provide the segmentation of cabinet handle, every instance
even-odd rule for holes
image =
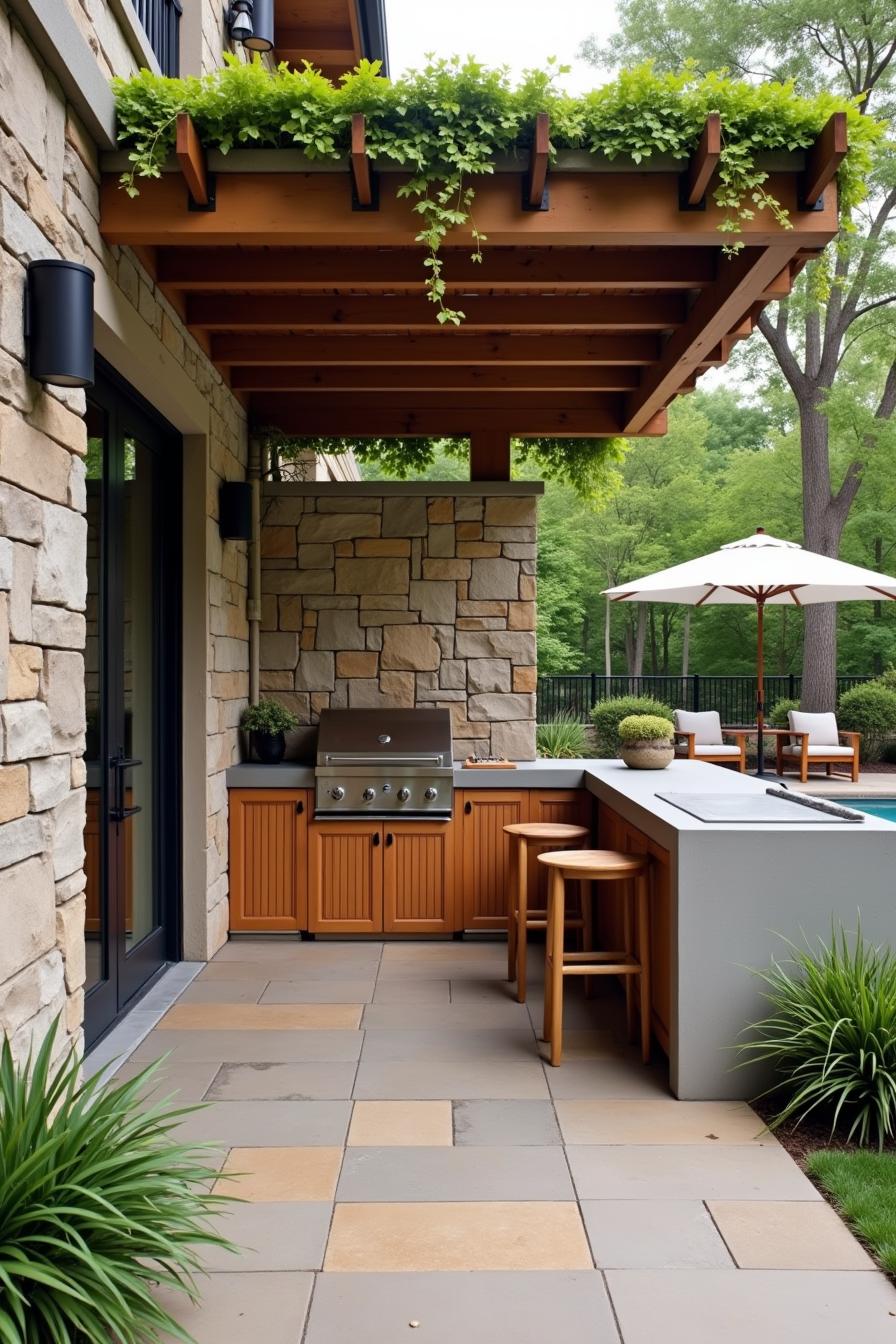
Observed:
[[[387,833],[386,838],[386,846],[392,846],[394,837],[392,833]]]
[[[469,800],[465,804],[464,811],[466,815],[470,815],[473,809],[472,804]]]
[[[303,801],[297,801],[295,809],[297,815],[300,815],[304,813],[304,806],[305,806]]]
[[[380,844],[380,836],[379,832],[375,832],[372,837],[372,845],[377,848]]]

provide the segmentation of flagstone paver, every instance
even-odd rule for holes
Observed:
[[[201,1344],[392,1344],[410,1336],[428,1344],[544,1344],[757,1344],[896,1343],[896,1292],[751,1109],[740,1102],[679,1103],[670,1097],[662,1056],[645,1069],[625,1042],[621,996],[607,983],[588,1001],[574,983],[567,988],[566,1062],[554,1070],[543,1059],[539,949],[531,949],[529,1002],[519,1005],[506,981],[506,946],[497,938],[438,943],[314,942],[257,938],[230,941],[118,1072],[126,1080],[156,1060],[150,1093],[209,1105],[183,1119],[178,1138],[217,1144],[207,1160],[222,1173],[215,1187],[243,1198],[221,1221],[220,1230],[243,1248],[236,1256],[215,1248],[204,1252],[203,1304],[176,1303],[176,1316]]]

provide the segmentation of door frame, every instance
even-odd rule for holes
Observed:
[[[110,453],[103,482],[99,598],[104,626],[101,646],[100,789],[101,936],[104,940],[104,967],[109,974],[85,995],[85,1033],[89,1046],[101,1038],[147,989],[168,963],[181,958],[182,926],[181,680],[182,532],[181,518],[182,438],[176,430],[106,362],[97,356],[96,382],[91,398],[105,411],[109,441],[134,434],[153,455],[154,511],[153,526],[153,618],[162,637],[154,642],[153,818],[159,924],[128,952],[125,946],[124,885],[114,877],[125,845],[112,843],[113,828],[128,824],[109,820],[115,782],[111,758],[124,741],[112,741],[113,719],[123,738],[124,716],[121,626],[109,628],[109,612],[123,613],[123,576],[110,551],[123,524],[122,455]]]

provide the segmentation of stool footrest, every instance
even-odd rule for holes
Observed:
[[[623,948],[614,950],[572,951],[564,953],[564,962],[613,962],[625,959],[634,959]]]
[[[604,963],[588,965],[577,964],[569,966],[564,964],[561,971],[564,977],[571,976],[606,975],[614,974],[627,975],[633,975],[640,974],[641,968],[640,963],[622,962],[618,963]]]

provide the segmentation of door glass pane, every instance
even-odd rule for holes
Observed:
[[[102,641],[105,635],[101,628],[102,600],[101,581],[103,541],[103,481],[105,466],[107,428],[105,412],[88,402],[87,411],[88,447],[86,464],[87,570],[86,641],[85,647],[86,747],[87,796],[85,838],[86,862],[86,987],[87,991],[108,977],[107,959],[108,950],[105,932],[106,912],[103,882],[104,850],[103,841],[104,831],[102,745]]]
[[[124,438],[122,567],[123,581],[123,670],[125,755],[138,761],[124,776],[124,808],[140,808],[124,824],[124,885],[126,942],[129,949],[157,927],[155,855],[155,679],[157,630],[155,617],[154,456],[137,438]]]

